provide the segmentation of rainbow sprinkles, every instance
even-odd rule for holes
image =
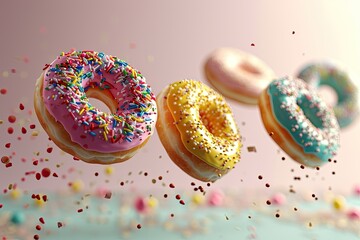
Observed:
[[[124,61],[116,57],[92,51],[75,51],[67,53],[62,53],[53,63],[45,66],[43,98],[47,109],[50,113],[69,133],[72,140],[86,149],[101,152],[114,152],[121,150],[127,150],[145,140],[152,132],[156,119],[156,108],[155,97],[141,73],[133,68]],[[99,97],[99,93],[115,102],[112,113],[102,112],[91,104],[88,98],[94,90],[98,93],[95,98]]]

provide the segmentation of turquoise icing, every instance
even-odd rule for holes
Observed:
[[[299,72],[298,77],[311,84],[316,88],[325,85],[331,87],[335,92],[337,96],[337,102],[334,108],[335,115],[338,121],[341,128],[345,127],[352,123],[359,114],[358,98],[358,89],[348,74],[344,71],[334,65],[323,63],[319,63],[317,64],[310,64],[306,66]]]
[[[303,150],[307,154],[313,154],[324,163],[331,159],[337,152],[339,145],[339,127],[333,113],[326,105],[316,94],[313,90],[309,89],[307,84],[301,80],[295,79],[283,78],[272,82],[268,87],[267,92],[270,98],[272,110],[276,119],[287,132],[291,135],[293,139]],[[313,166],[310,160],[302,159],[306,165]]]

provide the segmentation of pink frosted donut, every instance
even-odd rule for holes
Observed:
[[[50,64],[46,66],[36,84],[34,103],[36,113],[41,124],[50,137],[61,149],[82,160],[91,163],[108,164],[125,161],[134,155],[147,141],[153,132],[157,117],[157,111],[155,97],[142,74],[123,61],[116,57],[92,51],[73,51],[60,56]],[[111,112],[107,113],[101,111],[92,105],[89,97],[101,100],[108,106]]]
[[[233,48],[220,48],[211,53],[206,62],[204,68],[205,74],[208,80],[219,92],[225,96],[242,103],[255,105],[257,104],[259,95],[275,77],[273,70],[262,61],[254,56]]]

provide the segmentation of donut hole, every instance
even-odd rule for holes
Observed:
[[[112,97],[111,93],[107,90],[90,89],[86,92],[86,96],[89,100],[89,103],[100,111],[102,112],[109,113],[116,113],[117,109],[117,105],[114,98]]]
[[[221,113],[220,113],[215,109],[211,109],[208,107],[202,107],[204,108],[200,108],[199,113],[200,119],[202,123],[211,134],[217,137],[223,137],[224,135],[224,129],[223,127],[225,123],[225,120]]]
[[[239,67],[246,72],[250,73],[254,75],[259,75],[260,73],[259,69],[253,65],[245,61],[246,62],[242,62]]]
[[[335,106],[338,102],[338,96],[336,92],[332,87],[325,85],[320,85],[318,89],[318,95],[325,101],[328,106]]]
[[[99,110],[99,111],[107,113],[107,112],[111,112],[109,106],[104,102],[103,101],[96,98],[91,97],[90,99],[89,97],[89,102],[90,102],[92,106]]]
[[[311,123],[311,124],[317,128],[322,129],[323,127],[323,123],[321,119],[321,118],[318,117],[319,108],[316,103],[315,105],[312,97],[305,95],[301,95],[297,100],[297,107],[299,107],[302,111],[305,116]]]

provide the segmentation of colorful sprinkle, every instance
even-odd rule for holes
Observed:
[[[79,136],[79,140],[83,147],[85,141],[88,150],[93,150],[97,151],[101,145],[98,141],[92,140],[99,138],[106,142],[117,145],[111,146],[107,145],[106,149],[118,149],[119,144],[128,142],[132,143],[135,139],[139,142],[145,141],[157,119],[156,110],[155,97],[141,73],[133,68],[125,62],[116,57],[92,51],[73,51],[68,53],[62,53],[61,56],[45,68],[44,89],[45,87],[44,100],[46,106],[52,105],[63,106],[65,109],[59,109],[55,112],[48,108],[52,115],[66,127],[73,128],[73,122],[67,117],[63,117],[65,112],[82,127],[75,131]],[[116,113],[105,113],[92,106],[86,95],[86,91],[91,88],[95,88],[99,91],[105,90],[109,90],[113,96],[115,101],[119,103]]]

